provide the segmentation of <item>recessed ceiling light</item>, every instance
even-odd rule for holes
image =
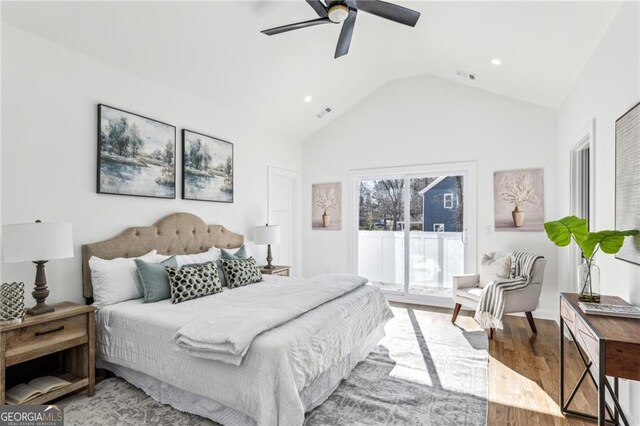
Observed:
[[[307,104],[308,103],[312,101],[312,96],[309,96],[309,95],[305,97],[304,100]]]
[[[495,58],[491,60],[491,63],[495,65],[499,65],[501,64],[501,60],[499,58]]]

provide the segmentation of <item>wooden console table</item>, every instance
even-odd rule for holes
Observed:
[[[597,420],[599,425],[611,424],[618,425],[621,421],[628,426],[629,423],[618,400],[618,379],[640,380],[640,320],[607,316],[591,315],[585,314],[578,305],[578,295],[573,293],[560,293],[560,405],[563,413],[590,419]],[[578,381],[565,403],[564,380],[564,332],[566,328],[576,345],[585,367]],[[572,410],[569,407],[579,387],[588,375],[598,389],[598,403],[597,416]],[[609,296],[601,296],[601,303],[630,305],[619,297]],[[607,391],[614,404],[613,410],[606,402]],[[612,387],[608,376],[614,378]]]

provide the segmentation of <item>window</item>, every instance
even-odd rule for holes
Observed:
[[[434,223],[433,226],[433,232],[444,232],[445,230],[445,225],[441,223]]]
[[[448,209],[452,209],[453,207],[453,194],[451,193],[448,193],[444,194],[444,208]]]

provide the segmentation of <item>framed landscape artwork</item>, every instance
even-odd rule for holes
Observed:
[[[176,130],[174,126],[155,120],[101,104],[98,107],[98,164],[97,193],[164,198],[175,198],[175,166]]]
[[[523,170],[501,171],[494,172],[494,225],[496,231],[544,231],[544,200],[543,169],[521,169]]]
[[[640,229],[640,102],[616,121],[615,129],[616,149],[615,213],[615,230]],[[615,256],[619,259],[640,265],[640,236],[625,238],[622,248]]]
[[[341,230],[341,182],[334,183],[312,184],[312,230]]]
[[[183,199],[222,202],[233,203],[234,197],[233,164],[233,144],[210,136],[183,129],[182,133],[183,145]]]

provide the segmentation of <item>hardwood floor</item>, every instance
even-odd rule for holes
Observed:
[[[507,316],[504,320],[504,329],[494,332],[494,339],[489,341],[489,408],[488,425],[593,425],[597,423],[573,417],[563,417],[558,404],[559,380],[559,327],[555,321],[535,319],[538,335],[532,333],[526,317]],[[565,398],[571,391],[583,370],[581,360],[574,344],[566,340],[565,391]],[[578,411],[594,413],[597,402],[595,388],[587,377],[573,400],[571,408]],[[445,326],[450,323],[453,310],[395,303],[391,306],[407,307],[432,313],[434,326]],[[462,310],[455,323],[459,326],[472,331],[479,328],[470,311]]]

